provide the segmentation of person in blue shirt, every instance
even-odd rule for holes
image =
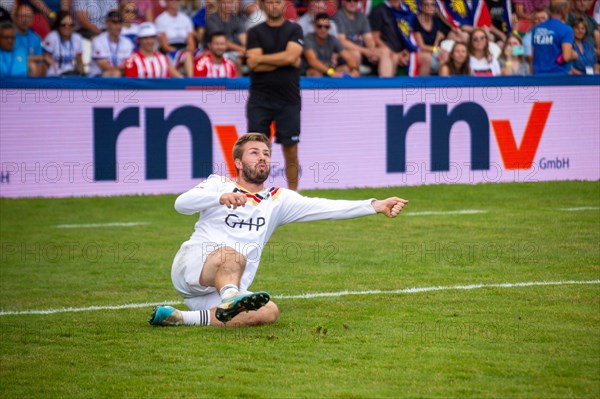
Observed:
[[[13,77],[27,77],[29,72],[28,63],[28,56],[26,51],[23,47],[22,49],[15,48],[15,40],[16,30],[12,22],[8,21],[0,22],[0,78]]]
[[[569,6],[568,0],[552,0],[549,7],[550,14],[550,18],[533,29],[532,36],[532,44],[533,70],[534,74],[568,74],[572,67],[572,61],[577,60],[577,54],[573,48],[574,38],[573,29],[564,22],[568,14]]]
[[[598,63],[598,59],[592,41],[587,39],[587,25],[584,19],[579,17],[575,17],[572,22],[571,25],[574,31],[574,48],[579,58],[573,63],[573,69],[571,70],[571,74],[598,74],[600,71],[600,66]]]
[[[46,76],[46,66],[43,60],[43,53],[41,43],[41,38],[31,29],[33,21],[33,10],[29,5],[21,4],[17,10],[14,23],[16,28],[15,47],[17,49],[25,48],[28,55],[28,61],[30,70],[29,73],[30,76]]]

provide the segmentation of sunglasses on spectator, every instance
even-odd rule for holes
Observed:
[[[473,36],[473,41],[480,41],[485,40],[488,38],[485,36]]]
[[[137,14],[137,9],[124,9],[123,12],[126,13],[133,14]]]
[[[75,25],[72,23],[62,23],[61,22],[60,27],[66,27],[73,28]]]
[[[319,24],[315,26],[317,27],[315,28],[320,29],[330,29],[330,25],[325,25]]]

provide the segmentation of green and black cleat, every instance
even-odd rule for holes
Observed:
[[[237,315],[242,312],[255,311],[266,305],[270,299],[270,295],[266,292],[257,292],[255,293],[250,293],[241,295],[225,300],[218,305],[216,309],[216,318],[221,322],[226,323],[231,320]]]

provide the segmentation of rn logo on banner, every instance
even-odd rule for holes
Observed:
[[[173,110],[166,118],[164,108],[145,108],[145,152],[146,180],[162,180],[167,179],[167,142],[170,132],[177,126],[184,126],[189,130],[191,137],[192,178],[204,178],[213,173],[213,127],[207,113],[200,108],[192,106],[183,106]],[[94,136],[94,180],[99,181],[117,181],[117,175],[116,149],[118,136],[127,128],[140,126],[140,107],[129,107],[124,109],[115,117],[113,108],[94,108],[93,112]],[[229,175],[233,177],[237,176],[235,167],[231,158],[233,147],[238,137],[237,128],[233,125],[214,125],[215,130],[220,142]]]

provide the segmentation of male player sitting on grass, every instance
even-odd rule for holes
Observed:
[[[305,197],[291,190],[280,188],[265,188],[264,183],[270,175],[271,143],[265,135],[258,133],[250,133],[238,138],[233,150],[234,163],[239,177],[237,183],[219,175],[211,175],[203,182],[177,198],[175,208],[178,212],[189,215],[199,212],[200,218],[190,239],[182,245],[174,260],[171,276],[175,288],[191,311],[181,311],[169,306],[156,306],[148,322],[153,325],[172,326],[185,325],[222,326],[231,321],[227,326],[249,326],[273,323],[278,319],[278,307],[271,301],[268,292],[247,292],[256,274],[263,248],[277,227],[284,224],[327,219],[345,219],[381,213],[393,219],[399,214],[408,201],[395,197],[382,200],[371,199],[360,201],[333,200]]]

